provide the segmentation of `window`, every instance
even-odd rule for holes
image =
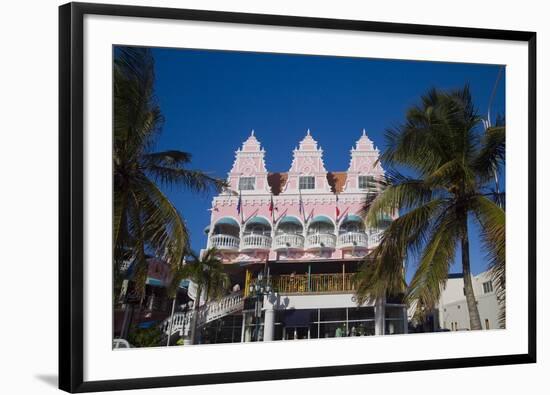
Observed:
[[[396,334],[404,334],[404,328],[406,316],[402,307],[390,306],[386,306],[385,311],[385,334],[389,335]]]
[[[254,190],[255,188],[255,177],[240,177],[239,180],[239,190]]]
[[[493,291],[492,281],[488,281],[483,283],[483,291],[485,294],[489,293]]]
[[[315,189],[315,177],[313,176],[303,176],[299,178],[299,189]]]
[[[376,186],[374,176],[359,176],[358,179],[359,188],[362,189],[375,189]]]

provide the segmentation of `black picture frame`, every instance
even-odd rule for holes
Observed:
[[[256,381],[393,372],[531,363],[536,362],[536,33],[532,32],[362,21],[183,9],[80,3],[69,3],[59,7],[59,388],[69,392],[84,392]],[[83,124],[83,19],[86,14],[248,24],[345,30],[483,39],[520,41],[528,43],[528,230],[528,352],[524,354],[367,364],[242,372],[155,377],[99,381],[83,381],[83,293],[84,277],[83,268],[84,200],[83,159],[84,147]]]

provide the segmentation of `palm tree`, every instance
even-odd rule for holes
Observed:
[[[189,279],[195,283],[196,287],[196,294],[194,304],[194,313],[192,317],[190,339],[193,344],[195,342],[196,332],[198,324],[198,317],[201,297],[203,297],[206,303],[220,298],[226,294],[230,285],[230,280],[228,275],[224,270],[223,264],[218,256],[218,252],[214,247],[205,251],[201,258],[192,252],[192,260],[187,262]]]
[[[114,193],[113,253],[114,259],[114,279],[121,279],[120,267],[123,261],[131,259],[136,263],[134,278],[136,291],[143,296],[147,272],[146,254],[160,256],[173,265],[179,266],[188,247],[188,231],[178,211],[159,187],[179,186],[197,192],[206,192],[213,189],[218,191],[226,184],[200,171],[187,169],[192,157],[189,153],[173,150],[158,152],[153,151],[156,139],[161,131],[163,119],[159,106],[154,97],[154,59],[149,49],[134,47],[121,47],[116,49],[114,65],[114,138],[113,161]]]
[[[399,211],[403,214],[390,223],[384,231],[380,243],[371,253],[357,276],[358,287],[357,294],[360,301],[399,293],[406,289],[403,262],[418,261],[414,275],[407,289],[407,300],[431,307],[435,306],[459,247],[471,329],[482,329],[472,285],[470,262],[470,225],[474,220],[479,224],[480,234],[492,267],[499,267],[504,271],[505,211],[495,202],[499,195],[490,188],[494,185],[494,171],[504,164],[504,126],[490,128],[484,133],[479,132],[480,118],[474,107],[469,86],[459,90],[443,91],[433,89],[423,96],[420,103],[408,110],[404,124],[387,132],[388,149],[381,155],[381,160],[389,167],[388,176],[381,186],[381,192],[366,204],[366,222],[373,227],[380,227],[389,214]],[[397,168],[406,168],[407,175],[401,174]]]
[[[166,289],[167,293],[167,297],[172,300],[171,312],[170,317],[170,321],[166,346],[169,346],[172,334],[173,320],[174,315],[177,296],[178,291],[180,287],[181,281],[189,277],[190,273],[189,268],[184,261],[179,264],[172,266],[172,276],[171,280]]]

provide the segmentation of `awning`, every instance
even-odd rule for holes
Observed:
[[[160,287],[164,287],[166,286],[165,282],[161,280],[156,278],[148,277],[146,283],[147,285]],[[182,288],[187,289],[189,285],[189,280],[182,280],[179,285],[179,288]]]
[[[163,281],[159,279],[148,277],[146,283],[148,285],[162,287],[166,286],[165,285]]]
[[[302,225],[299,219],[293,216],[284,216],[279,222],[279,226],[286,223],[290,223],[302,226]]]
[[[363,223],[363,219],[359,216],[355,214],[349,214],[343,219],[342,223],[351,222],[358,222]]]
[[[270,222],[266,219],[262,217],[255,216],[247,221],[246,223],[247,225],[256,224],[260,224],[268,226],[271,226]]]
[[[231,217],[224,217],[215,222],[215,225],[230,225],[234,226],[239,227],[239,225],[238,221]]]
[[[333,223],[331,219],[324,215],[321,215],[314,217],[311,222],[310,225],[314,223],[321,222],[323,222],[328,223],[332,225]]]

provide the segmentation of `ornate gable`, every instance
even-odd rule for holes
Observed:
[[[293,151],[293,160],[288,175],[287,181],[283,189],[282,194],[295,194],[299,192],[299,180],[301,176],[304,177],[308,176],[314,178],[314,188],[310,189],[302,189],[302,193],[321,193],[325,192],[330,193],[331,191],[327,178],[327,172],[325,168],[322,155],[324,151],[318,145],[311,135],[309,128],[306,135],[303,140],[299,143],[299,147]]]
[[[239,179],[243,176],[254,180],[249,181],[255,185],[253,189],[242,190],[242,194],[270,194],[271,192],[267,179],[267,171],[265,165],[265,151],[261,146],[260,142],[256,139],[254,129],[249,137],[235,153],[235,160],[232,168],[228,176],[228,180],[231,190],[235,191],[239,191]]]
[[[365,191],[359,187],[359,176],[371,176],[378,180],[384,176],[384,171],[381,165],[377,160],[379,159],[379,150],[375,148],[373,143],[368,137],[364,128],[362,135],[356,143],[356,146],[351,148],[351,158],[349,167],[347,173],[347,177],[343,193],[360,193]]]

